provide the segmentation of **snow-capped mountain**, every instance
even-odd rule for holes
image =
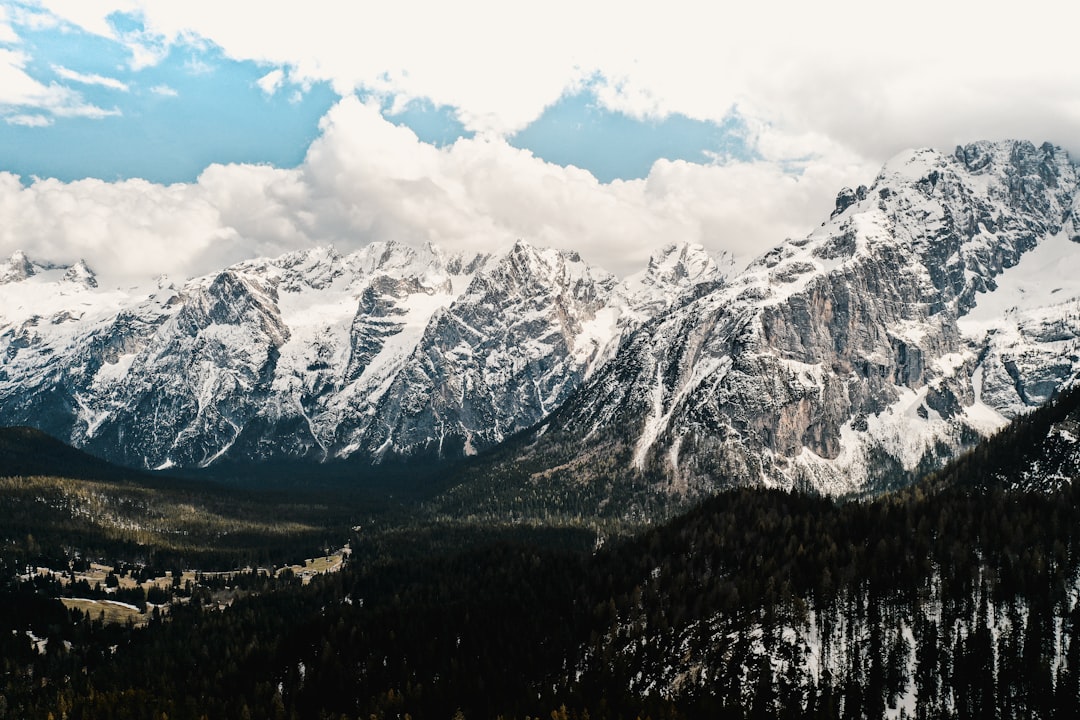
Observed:
[[[353,455],[377,461],[392,456],[450,456],[475,452],[537,422],[566,399],[614,350],[622,336],[699,284],[719,281],[722,271],[701,247],[668,246],[656,255],[645,272],[622,283],[571,253],[536,249],[521,241],[502,256],[448,257],[434,246],[418,250],[396,243],[376,243],[345,257],[325,247],[241,264],[176,287],[165,277],[145,288],[100,289],[85,262],[65,268],[36,264],[19,252],[0,268],[0,423],[36,426],[109,459],[140,467],[206,466],[220,459],[259,460],[284,457],[322,460]]]
[[[492,447],[515,433],[541,423],[519,461],[534,476],[638,475],[691,494],[744,483],[816,488],[831,493],[859,492],[903,481],[1073,382],[1080,367],[1080,237],[1076,169],[1059,147],[1009,141],[968,145],[948,154],[926,149],[904,153],[888,162],[871,186],[841,190],[832,216],[804,239],[788,240],[738,272],[699,246],[665,245],[642,272],[621,281],[572,253],[518,244],[498,256],[448,257],[438,249],[379,242],[347,256],[323,247],[240,264],[178,286],[163,277],[143,288],[101,288],[85,262],[65,268],[34,262],[19,252],[0,268],[0,424],[34,426],[109,459],[141,467],[204,466],[221,460],[454,457]]]
[[[622,345],[620,352],[538,431],[538,441],[525,451],[533,464],[546,463],[554,470],[586,478],[597,459],[615,457],[678,491],[707,492],[726,484],[759,484],[814,488],[832,493],[858,492],[888,484],[998,428],[1022,410],[1039,404],[1077,377],[1080,327],[1080,232],[1075,227],[1077,172],[1062,149],[1021,142],[975,143],[946,154],[928,149],[905,153],[889,161],[871,186],[840,192],[833,216],[805,239],[790,240],[768,252],[722,286],[645,324]],[[572,459],[550,451],[549,445],[572,436],[586,439]]]

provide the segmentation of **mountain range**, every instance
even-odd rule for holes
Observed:
[[[379,242],[346,256],[327,246],[244,263],[179,284],[163,276],[141,288],[103,288],[86,262],[63,268],[16,253],[0,269],[0,424],[32,426],[108,460],[139,468],[202,467],[222,462],[350,459],[371,464],[473,456],[515,438],[514,453],[497,461],[523,479],[563,478],[585,483],[604,468],[644,479],[662,492],[694,497],[732,484],[796,487],[836,494],[863,493],[906,482],[1072,384],[1080,367],[1080,236],[1077,168],[1059,147],[1008,141],[902,153],[888,162],[870,186],[840,191],[832,215],[806,237],[787,240],[742,268],[695,245],[668,244],[655,253],[644,271],[622,280],[583,261],[578,254],[517,243],[506,252],[466,256]]]

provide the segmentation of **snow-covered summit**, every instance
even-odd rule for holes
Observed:
[[[68,282],[84,285],[90,288],[94,288],[98,287],[98,283],[96,275],[92,269],[88,266],[84,260],[81,259],[73,265],[66,269],[62,279]]]
[[[16,250],[8,259],[0,264],[0,284],[23,282],[41,274],[45,282],[53,282],[58,279],[90,288],[96,288],[98,283],[95,273],[82,258],[72,265],[64,265],[46,262],[32,261],[23,250]]]
[[[688,243],[668,243],[652,254],[645,269],[626,278],[623,283],[632,292],[639,291],[645,288],[660,288],[666,290],[675,287],[686,289],[703,282],[712,282],[722,278],[732,271],[731,257],[726,254],[715,256],[700,244]]]
[[[21,250],[16,250],[9,259],[0,265],[0,284],[22,281],[32,276],[36,273],[35,265],[30,261],[26,254]]]

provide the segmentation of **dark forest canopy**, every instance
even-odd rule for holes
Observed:
[[[9,582],[0,601],[1,717],[136,718],[455,718],[514,718],[883,717],[888,709],[921,718],[1072,717],[1080,701],[1080,485],[1060,480],[1040,492],[1031,491],[1031,461],[1067,455],[1054,428],[1076,419],[1078,394],[1070,391],[917,485],[878,498],[848,503],[776,490],[743,489],[722,493],[667,524],[596,549],[588,528],[412,523],[366,528],[352,538],[354,552],[345,569],[303,585],[289,575],[275,580],[255,572],[229,578],[231,606],[220,609],[224,583],[195,588],[164,617],[153,615],[144,629],[100,622],[50,600],[43,584]],[[6,575],[17,564],[8,551]]]

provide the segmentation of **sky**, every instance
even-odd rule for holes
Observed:
[[[110,0],[0,0],[0,257],[21,249],[36,260],[67,264],[83,258],[103,277],[123,283],[156,276],[191,277],[241,260],[330,243],[345,253],[379,239],[438,244],[450,252],[498,251],[517,240],[579,251],[585,259],[623,276],[643,267],[652,251],[669,242],[695,242],[744,262],[788,238],[805,235],[828,216],[840,188],[870,183],[883,163],[904,149],[1010,137],[1058,143],[1080,158],[1080,77],[1071,49],[1080,9],[1041,0],[1005,10],[992,3],[761,2],[746,4],[703,2],[403,2],[387,3]]]

